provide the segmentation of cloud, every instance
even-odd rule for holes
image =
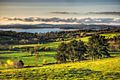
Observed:
[[[69,18],[65,19],[53,17],[54,18],[45,18],[35,17],[21,18],[10,18],[6,17],[3,19],[10,21],[16,21],[29,22],[59,22],[72,23],[83,23],[88,24],[101,23],[120,23],[120,18],[115,18],[117,19],[111,18],[83,18],[79,19],[75,18]],[[2,20],[2,19],[1,18],[1,20]]]
[[[119,15],[120,17],[120,12],[88,12],[91,14],[98,14],[111,15]]]
[[[74,12],[51,12],[49,13],[56,14],[78,14],[80,13]]]

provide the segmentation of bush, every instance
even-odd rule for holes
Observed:
[[[22,60],[18,60],[20,61],[14,61],[14,67],[17,68],[23,68],[24,66],[24,64]]]

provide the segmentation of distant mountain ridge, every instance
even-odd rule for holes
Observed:
[[[120,28],[120,25],[93,25],[95,24],[91,25],[77,24],[43,24],[29,25],[15,24],[11,25],[0,25],[0,29],[7,29],[11,28],[20,29],[35,29],[40,28],[38,29],[43,28],[54,28],[67,29],[74,29],[87,30],[102,30],[107,29]]]

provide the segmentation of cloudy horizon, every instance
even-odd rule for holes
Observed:
[[[17,18],[21,18],[19,19],[26,18],[34,17],[45,18],[54,18],[54,17],[62,19],[75,18],[79,19],[88,18],[92,18],[90,19],[97,18],[107,18],[120,19],[120,7],[119,5],[120,1],[118,0],[91,0],[93,1],[87,0],[0,0],[0,15],[1,19],[0,20],[0,24],[4,21],[3,18],[3,17],[12,18],[10,17]],[[12,22],[13,20],[11,21],[9,20],[7,21]]]
[[[18,17],[0,17],[0,25],[16,24],[104,24],[111,25],[109,24],[114,25],[120,25],[120,18],[65,18],[67,19],[63,18],[59,18],[55,17],[51,18],[47,18],[33,17],[20,18]]]

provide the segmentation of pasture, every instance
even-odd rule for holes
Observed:
[[[45,63],[54,63],[56,62],[55,55],[58,52],[54,51],[39,51],[39,56],[37,60],[36,60],[35,56],[30,54],[29,52],[24,51],[0,51],[0,61],[4,62],[4,64],[7,60],[11,60],[13,61],[17,60],[21,60],[24,62],[25,66],[31,66],[31,69],[30,67],[28,68],[17,69],[11,68],[5,68],[0,66],[0,80],[11,80],[9,79],[16,80],[53,80],[119,80],[120,78],[120,64],[119,66],[120,58],[120,52],[108,52],[111,54],[111,58],[98,59],[94,61],[90,60],[86,60],[78,62],[69,62],[61,64],[43,65],[45,61]],[[46,47],[50,48],[55,49],[63,42],[67,43],[71,41],[70,39],[69,41],[51,42],[43,44],[37,44],[19,45],[14,45],[13,48],[18,47],[30,47],[39,46]],[[105,38],[110,38],[120,34],[120,33],[112,33],[108,34],[102,34],[100,35],[107,37]],[[90,36],[86,37],[80,38],[75,38],[73,39],[80,40],[81,40],[87,43]],[[37,63],[37,67],[36,65]]]
[[[31,55],[27,52],[14,52],[11,51],[7,52],[0,52],[0,56],[1,54],[0,58],[1,56],[0,61],[6,62],[8,60],[23,60],[23,61],[26,67],[27,66],[35,66],[36,65],[36,62],[38,62],[37,64],[42,65],[44,61],[44,60],[48,63],[54,63],[56,61],[54,57],[55,57],[56,52],[39,52],[39,56],[37,61],[36,60],[35,56],[33,55]]]
[[[5,79],[24,80],[28,79],[29,80],[36,80],[34,79],[41,80],[64,80],[62,79],[67,80],[119,80],[120,78],[120,65],[118,64],[120,60],[120,57],[113,57],[115,58],[111,58],[99,60],[91,61],[92,60],[77,62],[71,63],[57,64],[51,65],[40,67],[29,68],[17,69],[0,70],[0,79]]]

